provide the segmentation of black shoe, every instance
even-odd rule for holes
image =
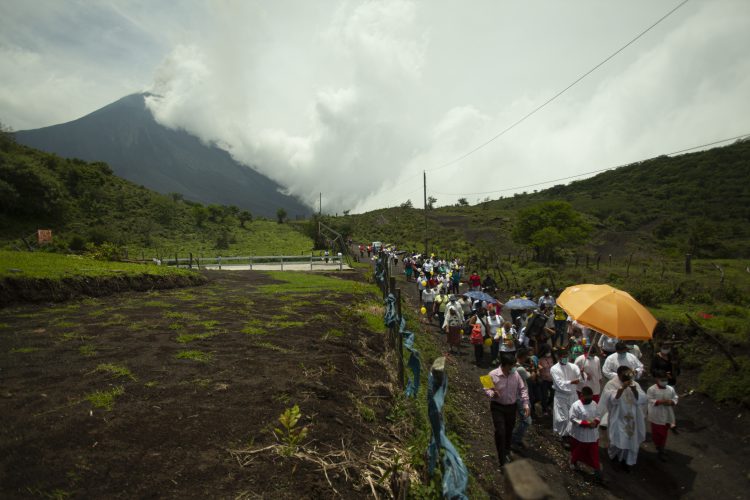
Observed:
[[[624,460],[620,462],[620,466],[623,472],[628,473],[629,473],[631,468]]]
[[[658,452],[657,456],[660,461],[666,463],[667,461],[667,459],[663,450],[658,450]]]

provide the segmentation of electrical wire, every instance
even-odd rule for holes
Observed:
[[[466,153],[452,160],[432,169],[428,169],[427,172],[433,172],[450,166],[468,157],[474,153],[485,147],[511,130],[522,123],[562,95],[567,91],[606,63],[635,42],[687,3],[690,0],[683,0],[683,1],[655,22],[609,56],[579,77],[562,90],[551,97],[518,120],[489,139]]]
[[[750,136],[750,132],[737,136],[723,139],[704,144],[683,149],[669,153],[634,162],[619,165],[602,169],[594,170],[573,175],[556,179],[548,180],[526,185],[489,191],[466,193],[451,193],[437,192],[433,191],[433,194],[448,196],[463,196],[489,194],[512,191],[562,181],[593,174],[604,172],[654,159],[660,156],[670,156],[714,145],[729,141],[735,140]]]

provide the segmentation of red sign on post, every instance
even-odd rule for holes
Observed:
[[[37,232],[38,244],[41,245],[52,243],[52,230],[40,229]]]

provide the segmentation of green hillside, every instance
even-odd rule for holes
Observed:
[[[183,199],[181,195],[162,195],[115,176],[106,164],[65,159],[20,145],[7,133],[0,137],[0,247],[10,249],[26,249],[22,238],[34,235],[37,229],[53,229],[54,241],[47,249],[61,251],[83,251],[87,246],[104,244],[104,251],[131,258],[172,256],[176,252],[186,256],[187,251],[205,255],[265,255],[309,252],[313,241],[287,225],[268,220],[253,218],[250,213],[233,206],[204,205]]]
[[[750,141],[746,140],[729,146],[673,157],[661,157],[605,172],[591,178],[539,191],[484,202],[477,205],[440,207],[429,211],[426,223],[422,209],[400,208],[383,209],[349,217],[353,236],[360,241],[380,240],[419,250],[424,248],[424,227],[428,227],[430,252],[468,257],[484,255],[498,257],[523,251],[524,247],[513,239],[512,232],[519,210],[553,200],[567,201],[584,216],[593,229],[590,239],[566,252],[571,259],[575,253],[620,257],[635,254],[674,257],[690,253],[698,257],[715,258],[750,258]]]

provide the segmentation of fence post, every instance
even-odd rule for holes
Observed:
[[[249,267],[251,271],[253,268],[253,256],[250,256],[249,261]]]
[[[685,257],[685,273],[687,274],[691,274],[692,272],[692,255],[688,252]]]
[[[597,256],[596,265],[596,269],[599,270],[600,266],[601,254],[598,254]]]
[[[218,269],[221,270],[221,256],[217,256],[218,265]]]
[[[339,255],[339,270],[342,271],[343,269],[343,255]]]
[[[283,265],[284,260],[283,256],[280,256],[281,271],[283,271],[284,270]]]
[[[310,258],[310,269],[312,272],[313,268],[313,254],[311,251]]]
[[[189,268],[192,269],[193,263],[193,255],[191,251],[189,254]]]

